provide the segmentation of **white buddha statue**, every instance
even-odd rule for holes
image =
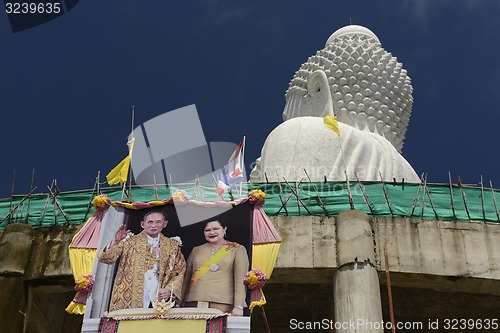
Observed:
[[[411,83],[407,73],[397,59],[383,49],[377,36],[367,28],[355,25],[349,25],[338,30],[331,35],[324,48],[308,59],[295,74],[286,93],[286,103],[283,113],[284,122],[272,131],[267,138],[255,167],[250,174],[251,182],[278,181],[298,181],[302,179],[316,181],[345,181],[347,177],[351,180],[379,181],[381,177],[385,181],[419,182],[419,178],[411,166],[400,154],[413,103]],[[325,116],[337,116],[340,136],[323,124]]]

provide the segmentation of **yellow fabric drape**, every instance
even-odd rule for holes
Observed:
[[[86,308],[85,304],[77,303],[73,301],[66,307],[65,311],[70,314],[83,315],[85,312],[85,308]]]
[[[69,251],[70,264],[72,269],[73,274],[76,279],[82,275],[87,274],[91,274],[93,268],[96,255],[96,249],[82,248],[70,248]]]
[[[280,247],[281,243],[279,241],[274,243],[269,243],[253,244],[252,249],[252,269],[257,269],[261,271],[266,275],[267,279],[271,277],[276,261]],[[256,290],[251,290],[251,302],[249,306],[250,312],[252,312],[255,306],[262,306],[266,304],[266,300],[262,289]]]
[[[257,289],[259,290],[252,290],[251,293],[251,298],[252,300],[250,306],[249,304],[249,309],[251,313],[253,312],[253,308],[256,306],[262,306],[266,304],[267,302],[266,300],[263,292],[262,289]],[[257,299],[255,300],[254,301],[252,295],[254,292],[258,294],[258,297],[254,297]]]
[[[96,249],[90,248],[74,248],[71,246],[80,233],[84,230],[83,226],[75,235],[72,239],[72,241],[69,246],[69,254],[70,264],[73,274],[75,281],[82,275],[91,274],[93,269],[94,263],[96,256]],[[70,314],[74,314],[83,315],[85,312],[85,304],[77,303],[72,300],[65,310]],[[91,216],[86,223],[88,223],[92,218]],[[80,292],[77,292],[76,297]]]
[[[264,243],[262,244],[254,244],[252,247],[252,268],[261,270],[266,275],[268,279],[271,277],[276,261],[280,247],[281,243]]]
[[[78,248],[70,248],[69,251],[70,263],[75,280],[82,275],[88,274],[92,273],[94,263],[96,255],[96,249]],[[85,304],[77,303],[73,301],[65,309],[67,313],[71,314],[75,314],[84,315],[86,306]]]

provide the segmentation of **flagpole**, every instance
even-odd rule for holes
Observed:
[[[131,166],[132,162],[132,155],[130,155],[129,175],[129,197],[131,203],[132,201],[132,170]],[[131,141],[134,137],[134,132],[133,134],[134,128],[134,123],[135,109],[133,104],[132,108],[131,127],[131,132],[132,136]],[[131,147],[127,147],[130,149],[131,149]]]
[[[344,168],[346,179],[346,181],[348,181],[347,170],[346,161],[345,163],[344,153],[342,147],[340,135],[338,135],[339,141],[338,141],[343,163],[344,164]]]
[[[245,155],[246,139],[246,135],[244,135],[243,139],[242,156],[242,162],[243,174],[246,179],[246,174],[245,161],[244,157]],[[239,196],[241,199],[242,195],[242,183],[244,182],[240,182]]]
[[[327,116],[324,118],[324,122],[325,126],[333,131],[337,134],[339,139],[339,143],[340,153],[344,167],[344,171],[346,178],[346,182],[348,182],[347,169],[346,163],[343,150],[342,148],[341,137],[338,121],[336,116],[332,117],[331,116]]]
[[[212,174],[214,180],[216,191],[218,187],[218,179],[217,181],[216,176]],[[217,193],[218,200],[222,201],[223,199],[222,195],[220,195]]]

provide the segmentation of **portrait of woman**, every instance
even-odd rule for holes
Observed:
[[[226,240],[227,226],[218,219],[207,221],[203,230],[205,243],[193,248],[188,258],[183,287],[183,297],[182,302],[184,307],[216,308],[224,312],[236,316],[242,316],[244,307],[246,307],[246,287],[242,281],[249,269],[249,261],[246,246]]]

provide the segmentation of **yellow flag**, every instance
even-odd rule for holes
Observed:
[[[133,138],[126,143],[129,147],[129,152],[128,156],[123,159],[117,166],[110,171],[106,177],[107,181],[109,185],[114,185],[119,183],[121,186],[127,179],[130,165],[134,142],[135,142],[135,138]]]
[[[337,116],[333,117],[329,116],[326,116],[324,119],[324,125],[335,132],[339,137],[340,135],[340,133],[338,125]]]
[[[130,163],[130,159],[131,161],[130,155],[129,155],[123,159],[117,166],[110,171],[106,177],[107,181],[109,185],[114,185],[119,183],[121,186],[127,180],[129,169]]]

